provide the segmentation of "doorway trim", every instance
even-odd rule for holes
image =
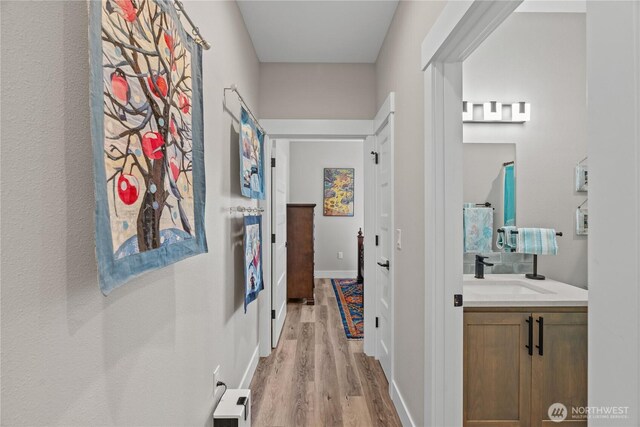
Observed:
[[[477,1],[449,2],[422,43],[422,69],[424,73],[425,139],[425,336],[424,420],[427,426],[454,426],[463,425],[463,307],[454,307],[454,294],[462,294],[462,230],[458,221],[462,204],[462,63],[518,6],[522,0],[508,1]]]
[[[332,140],[362,140],[364,145],[369,137],[373,134],[374,120],[339,120],[307,119],[262,119],[261,124],[271,140],[286,139],[294,141],[321,140],[325,139]],[[260,357],[267,357],[271,352],[271,283],[270,276],[264,275],[269,278],[269,283],[265,283],[264,296],[259,313],[259,339]],[[365,331],[364,348],[366,354],[374,356],[373,348],[375,334],[369,333],[375,316],[368,315],[365,308],[364,315],[364,327]],[[372,233],[365,233],[365,260],[368,254],[372,255],[372,251],[367,249],[371,244]],[[374,196],[369,193],[369,186],[365,185],[365,200],[369,199]],[[271,253],[263,262],[264,265],[270,265],[271,261]],[[268,231],[262,231],[266,236]],[[267,257],[266,250],[263,255]],[[270,153],[266,153],[270,158]],[[271,170],[269,173],[269,183]]]

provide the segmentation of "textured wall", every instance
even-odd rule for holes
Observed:
[[[355,273],[357,269],[357,232],[364,224],[364,181],[363,158],[363,143],[352,141],[315,141],[311,142],[291,142],[290,147],[290,203],[316,203],[315,217],[316,231],[315,249],[316,271],[342,271]],[[324,167],[355,168],[354,217],[323,217],[323,171]],[[337,259],[337,251],[343,252],[344,259]]]
[[[378,106],[384,101],[390,91],[396,91],[395,137],[395,226],[403,231],[403,248],[395,253],[395,346],[394,375],[399,390],[416,425],[424,424],[424,325],[424,147],[424,78],[420,68],[420,49],[423,40],[444,6],[446,2],[400,1],[376,64],[377,98]]]
[[[260,68],[260,113],[262,118],[305,119],[372,119],[377,111],[375,99],[375,64],[306,64],[284,63],[261,63]]]
[[[464,98],[473,101],[526,101],[531,103],[531,121],[522,125],[464,124],[464,140],[471,142],[507,142],[516,144],[516,182],[517,226],[554,228],[565,233],[559,240],[558,256],[539,257],[539,271],[550,278],[581,287],[587,287],[587,237],[575,235],[575,210],[587,197],[587,193],[576,193],[574,189],[574,167],[587,153],[585,14],[565,13],[514,13],[464,62]]]
[[[185,2],[185,6],[214,47],[203,53],[204,106],[207,194],[206,225],[210,252],[142,276],[103,298],[98,287],[95,256],[92,156],[89,126],[89,80],[87,3],[81,1],[31,2],[1,2],[2,110],[1,146],[2,232],[2,318],[2,425],[206,425],[213,406],[213,369],[220,363],[224,380],[233,386],[239,383],[257,346],[257,303],[244,315],[242,306],[241,221],[230,219],[227,208],[240,202],[239,191],[237,126],[222,108],[222,88],[235,81],[251,106],[257,105],[259,64],[235,2]]]

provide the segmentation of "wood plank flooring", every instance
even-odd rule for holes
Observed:
[[[318,279],[315,285],[315,305],[288,304],[288,314],[278,346],[268,358],[261,358],[251,383],[252,395],[252,425],[257,426],[402,426],[388,393],[388,384],[379,362],[363,354],[362,341],[351,341],[346,339],[333,290],[329,279]]]

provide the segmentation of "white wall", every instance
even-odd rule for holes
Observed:
[[[640,426],[640,396],[638,386],[640,382],[640,339],[639,335],[640,303],[640,128],[640,4],[636,2],[591,2],[587,3],[588,143],[590,159],[590,187],[592,194],[590,199],[589,298],[589,406],[629,406],[628,418],[590,420],[589,426]]]
[[[290,145],[290,203],[316,203],[315,215],[315,269],[317,277],[334,276],[336,271],[347,277],[356,277],[357,267],[357,233],[360,228],[364,229],[364,190],[363,145],[362,141],[322,141],[302,142],[292,141]],[[324,168],[355,168],[354,217],[332,217],[323,215],[323,188]],[[344,259],[337,258],[337,252],[343,252]]]
[[[587,155],[585,13],[514,13],[463,63],[464,99],[477,102],[493,100],[508,102],[526,101],[531,103],[531,121],[524,124],[464,124],[464,142],[507,142],[516,144],[516,183],[517,225],[552,228],[565,233],[558,241],[559,249],[558,256],[539,257],[540,272],[550,278],[582,287],[587,287],[587,237],[575,235],[575,210],[587,198],[586,193],[575,193],[574,166]]]
[[[271,119],[279,118],[288,119],[372,119],[376,112],[375,68],[374,64],[311,64],[289,63],[261,63],[260,68],[260,117]]]
[[[376,64],[377,105],[381,105],[391,90],[396,92],[395,133],[395,226],[403,230],[403,248],[395,254],[395,276],[394,375],[397,388],[415,425],[424,425],[424,332],[424,285],[425,281],[424,264],[424,78],[420,68],[420,55],[422,41],[447,2],[400,1]]]
[[[242,306],[241,219],[230,219],[227,207],[248,202],[239,195],[237,126],[222,108],[222,88],[235,81],[251,107],[257,105],[259,64],[235,2],[185,2],[185,6],[213,47],[203,53],[205,144],[207,191],[206,223],[209,252],[145,275],[103,297],[97,283],[94,232],[94,206],[91,139],[89,129],[89,79],[87,3],[80,1],[33,2],[1,2],[2,110],[1,186],[2,192],[2,302],[2,425],[207,425],[213,405],[213,369],[221,364],[223,381],[238,386],[257,346],[258,304],[252,304],[245,316]]]

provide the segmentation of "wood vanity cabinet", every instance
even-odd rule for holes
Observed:
[[[587,308],[536,307],[528,308],[466,309],[464,315],[464,425],[470,427],[480,426],[531,427],[551,426],[559,424],[548,419],[548,409],[551,404],[558,402],[567,406],[568,416],[562,424],[574,426],[587,426],[586,420],[572,419],[571,408],[587,406]]]

